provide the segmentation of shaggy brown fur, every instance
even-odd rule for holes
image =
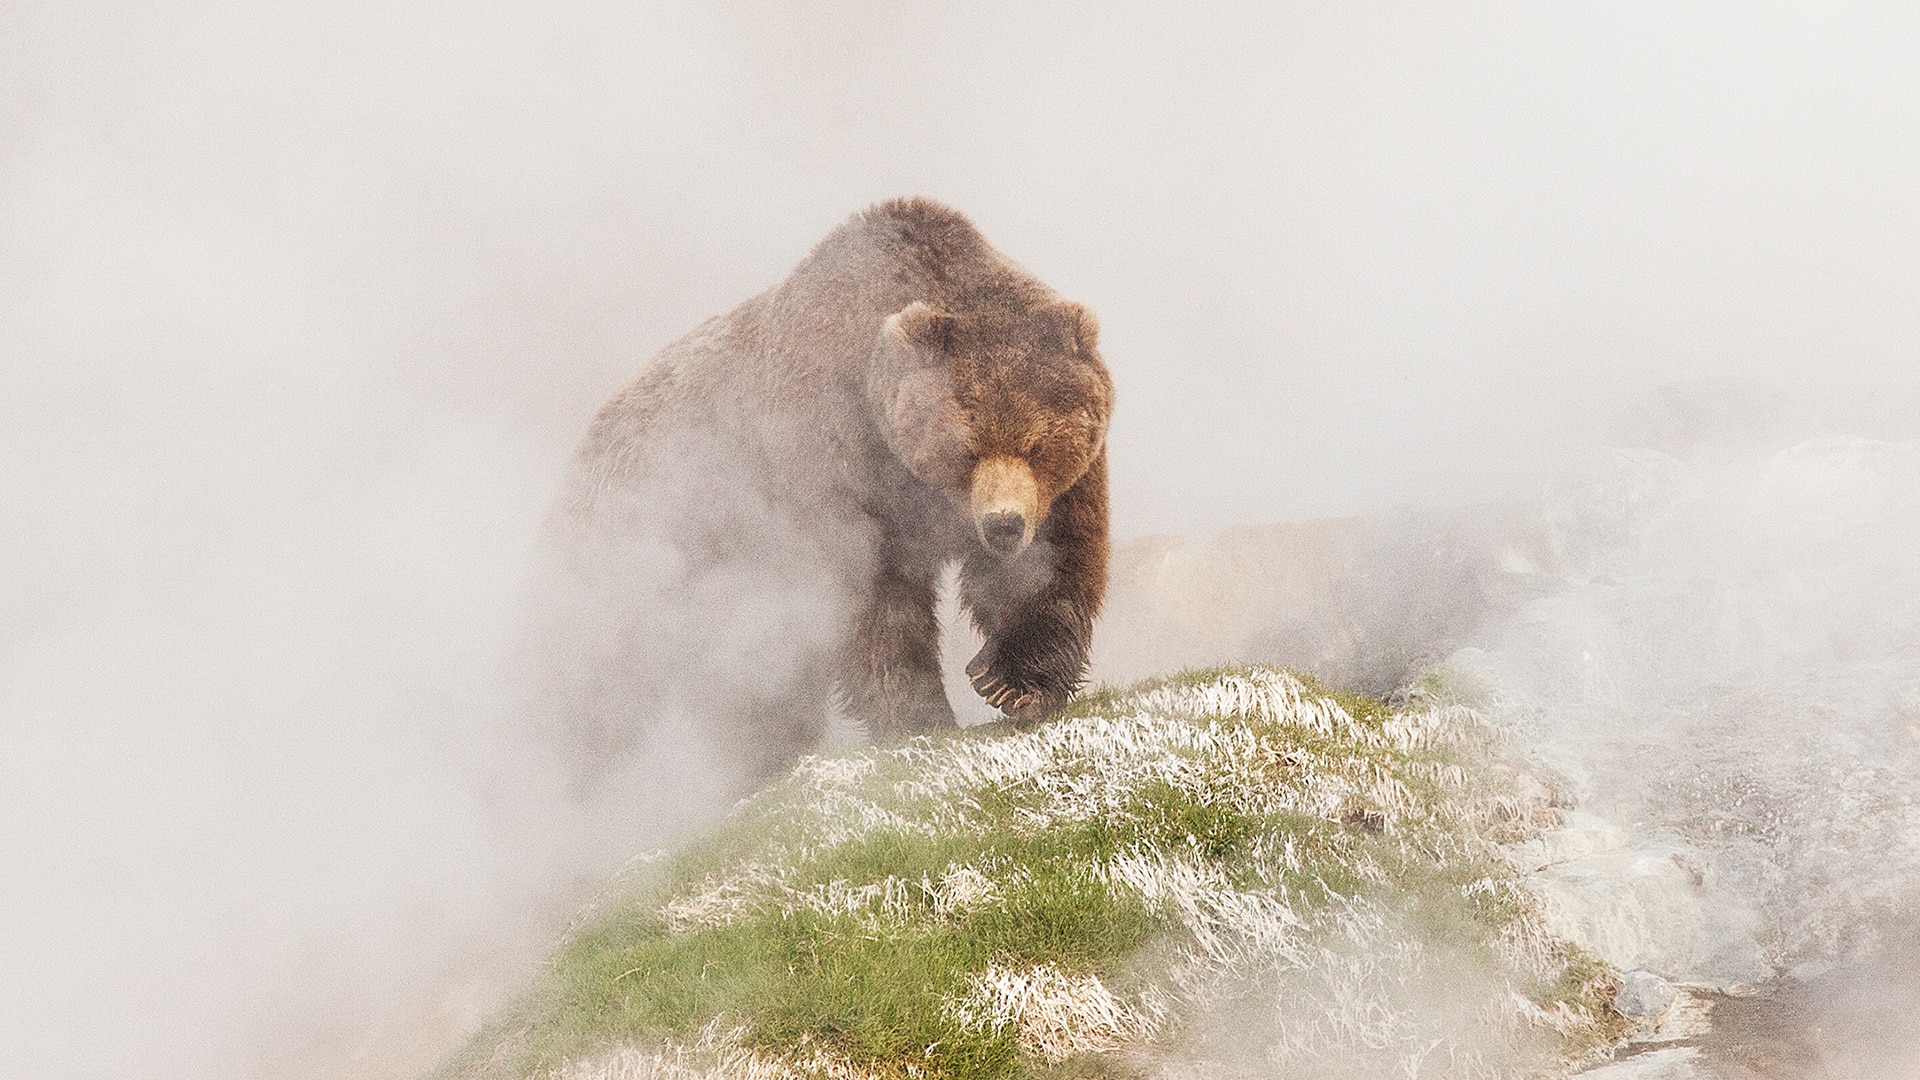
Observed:
[[[944,565],[961,562],[962,601],[987,641],[967,670],[981,695],[1016,721],[1036,719],[1065,702],[1084,679],[1092,625],[1105,588],[1108,547],[1105,439],[1112,403],[1112,384],[1097,353],[1095,319],[994,250],[962,215],[924,199],[875,205],[832,231],[784,282],[667,347],[639,379],[601,409],[577,452],[558,520],[574,578],[599,612],[587,620],[600,641],[571,647],[570,707],[598,739],[617,741],[617,727],[731,681],[746,697],[730,710],[756,717],[741,739],[749,751],[784,757],[812,740],[831,691],[876,735],[887,736],[953,725],[939,670],[936,588]],[[717,671],[711,657],[729,651],[740,632],[754,641],[742,670]],[[793,632],[769,643],[752,612],[793,623]]]

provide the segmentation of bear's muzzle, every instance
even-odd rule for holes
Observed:
[[[1028,462],[1008,455],[983,458],[974,468],[970,501],[976,532],[984,547],[1003,558],[1019,554],[1030,544],[1042,515],[1037,482]]]

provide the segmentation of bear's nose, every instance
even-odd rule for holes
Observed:
[[[985,516],[981,525],[982,539],[988,548],[998,554],[1009,555],[1017,553],[1024,545],[1026,534],[1026,521],[1021,514],[1008,512],[994,512]]]

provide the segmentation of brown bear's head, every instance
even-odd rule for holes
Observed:
[[[1069,301],[1055,301],[1009,313],[997,310],[956,316],[917,301],[887,318],[879,335],[869,376],[869,398],[889,449],[919,480],[950,496],[969,511],[976,535],[987,549],[1004,557],[1018,554],[1031,542],[1056,498],[1079,480],[1103,448],[1112,406],[1113,386],[1096,350],[1096,325],[1091,312]]]

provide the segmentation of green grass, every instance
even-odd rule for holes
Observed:
[[[941,837],[886,831],[871,833],[798,864],[786,883],[798,892],[838,882],[937,881],[953,866],[997,862],[1024,870],[995,903],[951,920],[934,917],[932,894],[912,883],[901,889],[908,906],[905,920],[875,920],[866,908],[833,917],[810,911],[768,911],[728,925],[679,934],[642,903],[605,915],[581,930],[553,960],[558,979],[532,1056],[542,1064],[604,1037],[688,1033],[720,1015],[746,1022],[750,1045],[774,1050],[806,1039],[869,1068],[907,1056],[922,1058],[932,1075],[1006,1075],[1014,1056],[1008,1036],[963,1029],[948,1015],[944,1002],[964,989],[965,976],[992,961],[1009,964],[1048,962],[1070,970],[1105,974],[1160,926],[1136,898],[1097,879],[1090,870],[1117,851],[1127,837],[1105,821],[1024,836],[1011,832]]]
[[[1300,724],[1211,714],[1163,718],[1153,731],[1194,732],[1161,745],[1125,732],[1112,749],[1079,756],[1072,742],[995,726],[809,766],[747,802],[711,834],[650,870],[580,926],[555,952],[537,984],[441,1073],[446,1076],[529,1078],[613,1044],[687,1046],[724,1031],[726,1044],[810,1073],[827,1060],[842,1072],[933,1080],[1059,1080],[1144,1073],[1138,1045],[1051,1058],[1023,1043],[1020,1023],[984,1023],[962,1003],[979,998],[977,979],[991,968],[1093,977],[1126,1002],[1165,979],[1167,965],[1197,948],[1191,917],[1122,883],[1109,868],[1143,857],[1187,861],[1228,891],[1282,905],[1315,934],[1321,915],[1372,902],[1418,940],[1503,976],[1545,1008],[1561,1003],[1595,1017],[1591,1032],[1560,1037],[1559,1057],[1572,1058],[1606,1035],[1596,998],[1609,973],[1566,948],[1529,967],[1501,946],[1532,912],[1486,841],[1479,807],[1498,780],[1474,768],[1474,747],[1449,744],[1402,751],[1383,735],[1395,714],[1382,703],[1304,685],[1304,692],[1337,701],[1359,734],[1326,733]],[[1053,724],[1128,724],[1150,692],[1200,690],[1244,670],[1183,672],[1126,689],[1100,688],[1075,701]],[[941,765],[966,754],[1009,777],[928,790]],[[1023,738],[1054,757],[1040,770],[999,766],[992,752]],[[1315,783],[1355,791],[1336,813],[1295,805]],[[1412,805],[1373,808],[1368,784],[1397,783]],[[865,810],[868,826],[852,827],[838,816],[849,798]],[[1119,769],[1111,755],[1125,752],[1139,761]]]
[[[610,1039],[693,1033],[718,1016],[746,1025],[748,1046],[775,1051],[806,1043],[872,1070],[909,1060],[932,1076],[1009,1076],[1017,1070],[1012,1035],[962,1026],[946,1004],[966,989],[966,976],[994,962],[1010,965],[1048,963],[1073,972],[1116,975],[1119,961],[1167,924],[1149,915],[1137,897],[1101,881],[1091,870],[1117,849],[1122,838],[1105,822],[1030,835],[939,837],[878,831],[800,864],[787,883],[797,891],[838,882],[904,881],[905,917],[876,919],[869,907],[831,916],[808,910],[771,910],[725,925],[678,933],[644,900],[604,914],[577,932],[552,960],[553,974],[537,1009],[543,1021],[516,1070],[554,1064],[573,1051]],[[948,919],[935,916],[933,895],[917,883],[939,880],[952,866],[984,863],[1019,866],[1024,872],[1002,888],[999,901]]]

